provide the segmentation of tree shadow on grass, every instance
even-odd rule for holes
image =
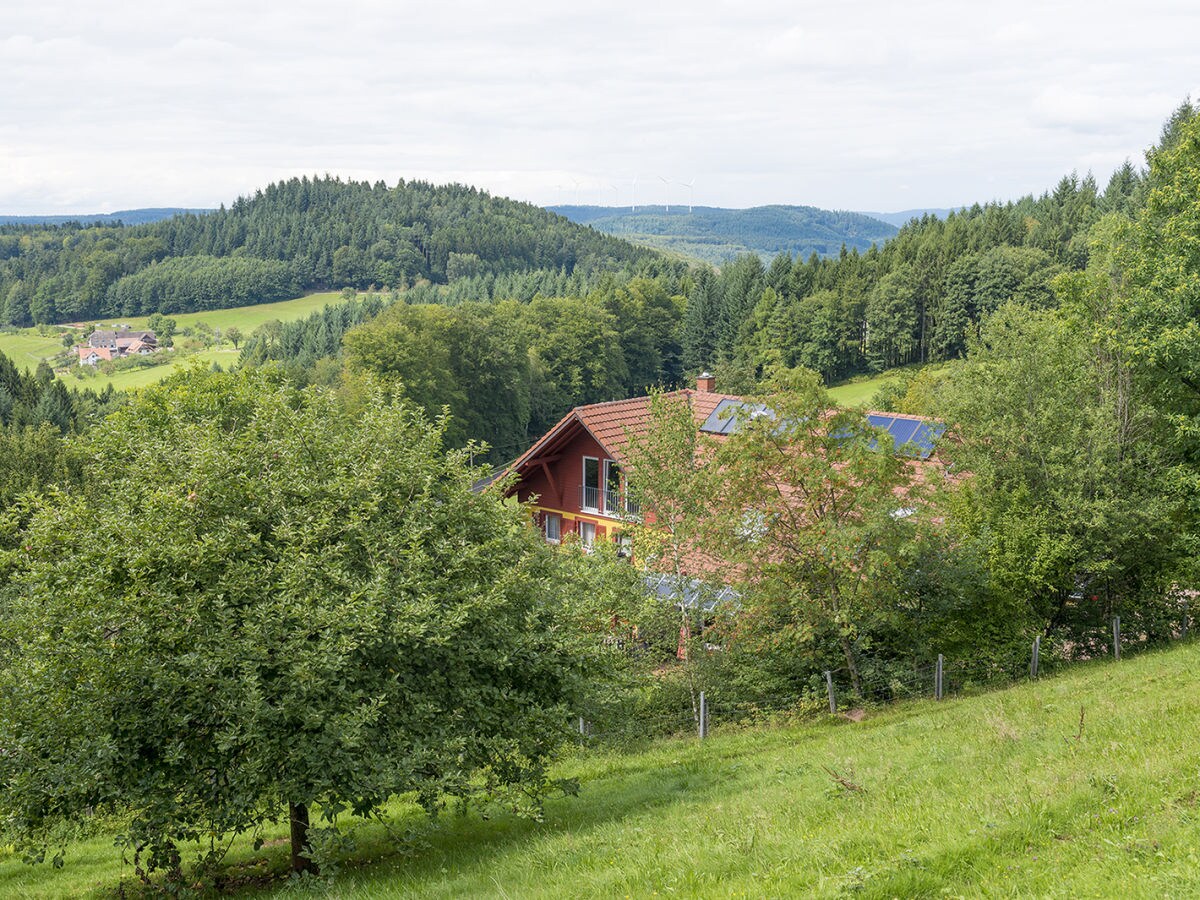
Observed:
[[[422,891],[454,893],[450,880],[470,877],[504,859],[527,851],[540,840],[569,834],[583,836],[610,824],[672,806],[710,800],[715,791],[726,791],[735,774],[724,757],[710,757],[693,747],[680,746],[677,759],[666,761],[661,767],[648,765],[639,770],[615,771],[585,783],[577,797],[559,797],[548,801],[541,823],[506,812],[489,816],[473,810],[464,816],[450,811],[431,821],[415,810],[398,817],[397,825],[409,835],[397,843],[380,825],[363,825],[356,839],[356,852],[342,864],[331,889],[336,896],[373,896],[380,891]],[[280,847],[257,857],[257,877],[242,880],[237,896],[266,896],[279,888],[278,877],[287,864],[286,848]],[[236,883],[238,866],[229,869]],[[273,875],[262,875],[267,867]]]

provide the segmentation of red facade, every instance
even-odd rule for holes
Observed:
[[[631,434],[644,433],[650,410],[650,397],[641,397],[580,407],[571,411],[512,466],[520,478],[511,490],[520,501],[532,504],[548,540],[557,540],[566,535],[577,534],[586,545],[596,538],[619,536],[624,523],[637,512],[627,500],[622,454]],[[723,399],[738,399],[711,391],[712,379],[704,375],[699,382],[700,389],[676,391],[674,396],[685,399],[692,408],[699,426]]]

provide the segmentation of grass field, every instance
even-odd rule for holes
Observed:
[[[56,333],[49,336],[42,336],[33,329],[26,329],[16,333],[0,333],[0,352],[9,357],[19,369],[35,369],[40,361],[53,356],[62,351],[64,347],[60,334]]]
[[[878,390],[886,384],[899,380],[899,376],[894,372],[885,372],[874,377],[857,379],[831,387],[828,390],[833,400],[842,407],[866,406]]]
[[[552,801],[541,824],[506,817],[450,816],[430,825],[413,809],[397,809],[401,824],[420,836],[400,852],[385,843],[378,828],[358,835],[357,863],[347,863],[329,891],[338,898],[577,897],[917,897],[950,896],[1127,897],[1200,896],[1200,692],[1194,688],[1200,645],[1083,666],[1054,679],[966,699],[913,702],[870,712],[864,721],[829,720],[800,726],[716,734],[703,743],[691,738],[662,741],[640,752],[591,753],[562,761],[558,774],[581,779],[581,797]],[[122,874],[109,837],[100,837],[73,847],[64,869],[30,868],[0,854],[0,896],[39,898],[111,893]],[[247,875],[279,873],[286,863],[286,847],[279,843],[256,854],[243,842],[230,855],[236,872]],[[267,880],[243,894],[263,897],[286,889]]]
[[[93,377],[76,378],[73,374],[66,376],[64,380],[68,386],[86,388],[102,391],[110,382],[115,390],[131,390],[159,382],[180,369],[198,362],[208,365],[216,361],[226,369],[236,364],[240,353],[227,346],[221,349],[210,349],[188,354],[172,354],[166,363],[152,367],[122,371],[109,375],[99,372]]]
[[[262,324],[273,319],[287,321],[302,318],[330,304],[342,301],[341,292],[325,292],[311,294],[290,300],[273,303],[201,312],[170,315],[177,321],[177,328],[179,332],[202,321],[212,327],[224,330],[235,326],[246,335]],[[128,324],[135,329],[148,327],[148,317],[119,318],[113,322],[101,321],[100,325]]]
[[[289,321],[303,318],[331,303],[342,302],[340,291],[311,294],[291,300],[253,306],[174,315],[179,332],[200,322],[224,331],[236,326],[245,337],[269,320]],[[12,334],[0,332],[0,352],[12,359],[20,369],[34,369],[41,360],[51,358],[63,350],[60,332],[44,337],[32,328]],[[110,381],[117,390],[127,390],[155,383],[178,369],[178,363],[171,364],[78,380],[69,376],[65,380],[68,385],[90,387],[101,391]],[[220,350],[209,350],[179,356],[179,363],[197,359],[207,362],[218,361],[226,367],[237,360],[237,354],[227,347]],[[135,330],[148,327],[148,317],[121,318],[114,322],[98,322],[102,327],[125,323]]]

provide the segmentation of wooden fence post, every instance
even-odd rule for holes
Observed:
[[[701,691],[699,695],[699,738],[702,740],[707,737],[708,729],[708,712],[705,692]]]
[[[829,709],[831,714],[836,714],[837,710],[835,692],[830,670],[825,670],[825,675],[829,704]]]
[[[943,680],[944,658],[942,654],[938,654],[935,676],[935,698],[939,701],[943,699]]]
[[[1040,635],[1034,638],[1030,667],[1030,675],[1031,679],[1036,680],[1039,674]]]

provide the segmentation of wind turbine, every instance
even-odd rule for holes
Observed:
[[[693,213],[693,190],[696,179],[694,177],[690,182],[684,183],[680,182],[680,186],[686,187],[689,191],[689,202],[688,204],[689,214]]]
[[[662,176],[658,176],[660,180],[664,183],[665,197],[665,212],[669,214],[669,191],[670,181],[666,178]]]
[[[638,177],[636,174],[633,178],[631,192],[631,213],[636,213],[636,189],[638,181]]]
[[[619,189],[617,185],[610,183],[610,186],[614,193],[614,208],[619,207]]]
[[[574,186],[574,195],[575,205],[579,206],[580,193],[579,195],[580,182],[576,179],[572,177],[572,181]]]

